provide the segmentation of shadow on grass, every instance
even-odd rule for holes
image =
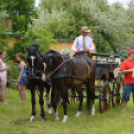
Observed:
[[[22,120],[12,121],[12,123],[14,123],[16,125],[22,125],[27,123],[31,123],[29,121],[29,119],[26,119]]]

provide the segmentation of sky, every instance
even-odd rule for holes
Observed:
[[[111,4],[117,1],[123,3],[124,6],[126,7],[127,4],[126,3],[130,0],[108,0],[110,4]],[[36,5],[37,7],[40,0],[36,0]]]
[[[127,6],[127,2],[129,2],[129,0],[109,0],[107,1],[111,4],[115,2],[119,2],[123,4],[124,8],[125,7]]]

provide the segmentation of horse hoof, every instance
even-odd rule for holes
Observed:
[[[95,115],[95,110],[94,108],[91,112],[91,115]]]
[[[59,121],[60,118],[57,116],[55,117],[55,121]]]
[[[79,117],[82,113],[82,111],[77,111],[76,115],[74,116]]]
[[[66,115],[64,115],[63,123],[67,122],[68,118],[68,116]]]
[[[96,114],[93,112],[90,114],[93,116]]]
[[[34,118],[34,116],[31,116],[30,121],[31,122],[33,122]]]
[[[50,107],[48,113],[50,114],[54,113],[52,111],[52,107],[51,109]]]
[[[44,122],[45,122],[45,118],[42,118],[41,121]]]
[[[94,105],[92,106],[91,115],[95,115],[95,109]]]

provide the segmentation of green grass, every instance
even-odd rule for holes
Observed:
[[[86,108],[86,102],[84,102],[82,115],[79,117],[75,117],[78,105],[68,105],[68,122],[66,123],[62,123],[63,117],[63,111],[62,107],[58,107],[59,114],[60,120],[59,122],[55,122],[54,119],[55,118],[54,114],[52,115],[48,115],[48,109],[45,103],[46,122],[41,122],[40,113],[40,108],[38,102],[38,96],[36,96],[36,101],[37,99],[36,106],[37,114],[34,121],[30,124],[29,120],[31,116],[31,96],[29,91],[27,91],[27,98],[26,103],[20,103],[20,99],[18,91],[9,89],[6,92],[6,99],[8,103],[9,104],[5,105],[0,104],[0,134],[53,134],[133,134],[134,132],[134,121],[131,117],[132,113],[132,105],[133,107],[132,101],[128,103],[127,110],[126,112],[122,112],[122,108],[118,108],[114,109],[111,107],[109,111],[104,113],[105,114],[100,114],[99,108],[97,99],[95,102],[96,112],[95,116],[92,116],[88,115],[88,112]]]

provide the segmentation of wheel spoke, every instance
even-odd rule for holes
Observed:
[[[118,78],[117,79],[115,82],[115,86],[114,91],[112,97],[114,98],[112,100],[114,101],[112,102],[114,107],[118,107],[121,106],[122,102],[122,97],[124,86],[124,84],[122,76],[121,76]]]
[[[105,83],[102,89],[101,94],[101,101],[100,99],[101,103],[100,101],[101,105],[100,103],[101,109],[101,111],[102,113],[108,110],[109,110],[111,98],[110,99],[111,90],[110,92],[110,87],[108,83]]]

